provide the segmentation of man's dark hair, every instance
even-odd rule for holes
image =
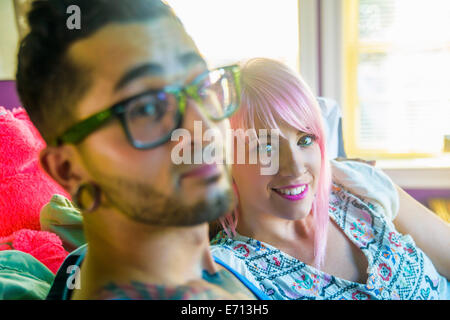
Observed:
[[[47,142],[55,138],[73,124],[74,113],[73,108],[90,87],[90,81],[89,70],[83,66],[77,65],[68,57],[67,52],[70,45],[79,40],[88,37],[104,26],[110,23],[123,23],[148,20],[163,16],[175,16],[170,8],[159,0],[35,0],[28,14],[28,23],[30,31],[23,39],[20,44],[18,56],[18,65],[16,77],[18,93],[24,106],[33,122]],[[67,13],[67,8],[72,5],[80,7],[81,19],[81,29],[68,29],[66,20],[72,15]]]

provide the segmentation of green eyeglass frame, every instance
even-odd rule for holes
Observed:
[[[199,107],[202,112],[208,116],[213,121],[217,122],[230,117],[239,108],[241,88],[240,83],[240,70],[238,65],[231,65],[211,70],[209,70],[198,76],[189,84],[185,86],[168,86],[159,90],[149,90],[138,95],[126,99],[101,112],[95,114],[71,127],[61,135],[52,141],[49,145],[58,146],[65,144],[76,144],[85,139],[88,135],[97,130],[115,118],[118,118],[130,143],[137,149],[150,149],[161,145],[169,141],[173,131],[181,127],[185,112],[188,98],[192,98]],[[125,116],[127,106],[129,102],[142,96],[152,94],[156,95],[161,94],[172,94],[176,98],[177,108],[174,121],[175,125],[169,132],[158,139],[149,143],[141,143],[135,140],[132,135]],[[219,117],[213,117],[203,105],[199,93],[200,85],[204,82],[207,77],[215,71],[218,71],[224,74],[228,74],[233,82],[234,88],[235,100],[229,105],[223,108],[224,114]]]

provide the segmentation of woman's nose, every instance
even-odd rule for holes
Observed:
[[[294,146],[290,144],[289,145],[285,144],[285,145],[280,146],[279,163],[279,174],[283,176],[301,176],[306,172],[305,159],[302,155],[297,145]]]

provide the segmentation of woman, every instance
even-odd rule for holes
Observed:
[[[258,151],[279,152],[279,171],[273,175],[261,175],[261,165],[235,164],[232,171],[239,202],[237,209],[222,222],[224,229],[211,241],[213,254],[227,262],[274,299],[448,299],[450,271],[450,227],[410,197],[378,169],[363,163],[350,161],[342,162],[326,160],[324,132],[319,108],[313,95],[300,78],[281,63],[262,58],[250,60],[242,66],[242,88],[241,107],[231,120],[232,129],[280,129],[278,148],[270,144],[259,144]],[[246,153],[254,152],[248,143]]]

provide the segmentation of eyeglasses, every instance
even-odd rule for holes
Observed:
[[[210,119],[217,122],[229,117],[239,108],[240,92],[240,72],[237,64],[208,71],[198,76],[189,84],[185,86],[168,86],[160,90],[150,90],[122,101],[109,108],[94,115],[69,128],[66,132],[54,140],[51,144],[57,146],[64,144],[78,144],[90,134],[103,126],[113,119],[118,117],[130,143],[137,149],[148,149],[157,147],[169,141],[173,131],[181,126],[187,103],[188,98],[194,99],[202,112]]]

